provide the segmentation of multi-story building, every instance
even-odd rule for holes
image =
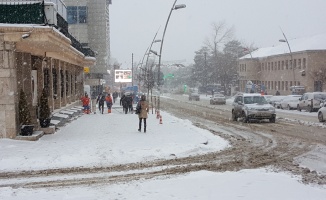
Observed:
[[[67,18],[69,28],[69,32],[85,47],[89,47],[96,52],[96,66],[91,68],[89,72],[85,77],[85,84],[91,85],[93,90],[95,93],[99,92],[103,90],[102,84],[106,74],[108,74],[108,70],[111,70],[109,66],[110,56],[110,37],[109,14],[109,5],[113,2],[110,0],[63,0],[67,6]]]
[[[240,91],[246,92],[250,92],[251,89],[257,92],[265,91],[269,94],[275,94],[277,90],[282,95],[292,94],[290,87],[293,86],[303,86],[306,92],[319,91],[326,91],[326,79],[325,75],[326,67],[326,35],[317,35],[312,37],[289,40],[289,47],[285,42],[277,46],[262,48],[258,49],[239,59],[238,71],[239,79],[239,85]]]
[[[66,19],[66,7],[61,0],[17,0],[13,1],[7,0],[0,0],[0,138],[14,138],[20,134],[20,130],[23,125],[19,118],[19,96],[23,90],[27,97],[27,107],[31,115],[31,123],[35,126],[34,130],[39,130],[38,116],[40,97],[43,89],[47,91],[49,107],[52,112],[68,106],[80,105],[80,99],[84,92],[84,67],[92,67],[95,63],[94,52],[90,49],[83,48],[81,44],[73,37],[68,33],[68,25]]]

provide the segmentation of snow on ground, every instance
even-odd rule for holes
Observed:
[[[45,135],[40,140],[35,142],[4,139],[0,139],[0,171],[9,171],[54,168],[60,168],[82,166],[86,167],[99,166],[105,166],[125,163],[142,162],[156,159],[182,157],[222,150],[230,145],[228,142],[221,138],[212,134],[208,131],[193,126],[190,121],[179,119],[166,113],[162,112],[163,124],[160,124],[155,114],[150,114],[147,123],[147,133],[137,131],[138,127],[138,115],[132,114],[121,114],[122,108],[117,108],[117,110],[113,109],[113,113],[109,114],[96,114],[84,115],[61,129],[52,135]]]
[[[138,133],[138,119],[136,114],[121,114],[121,107],[109,114],[95,114],[85,115],[72,122],[52,135],[46,135],[36,142],[0,139],[0,172],[22,170],[41,169],[65,167],[81,167],[104,166],[135,162],[142,162],[157,159],[171,158],[206,153],[214,151],[220,151],[228,147],[229,143],[221,138],[192,125],[189,121],[176,118],[162,111],[163,124],[159,124],[159,120],[153,115],[149,114],[147,133]],[[172,176],[163,176],[148,180],[141,180],[124,183],[107,185],[81,185],[69,187],[43,188],[33,189],[0,187],[0,199],[12,200],[21,199],[76,199],[80,200],[103,199],[163,199],[182,199],[186,200],[199,199],[246,199],[250,200],[271,199],[293,199],[298,200],[312,199],[317,200],[325,199],[326,193],[326,186],[305,185],[299,182],[300,178],[283,172],[277,173],[267,169],[251,169],[234,172],[228,172],[218,173],[206,171],[200,171],[182,175]],[[6,183],[6,179],[0,180],[0,185]],[[36,177],[28,181],[37,181]]]
[[[183,200],[211,200],[222,199],[235,200],[239,199],[248,200],[273,200],[277,199],[288,200],[324,200],[326,195],[326,188],[301,184],[298,180],[299,178],[283,172],[276,173],[266,169],[252,169],[248,170],[242,170],[238,172],[230,172],[218,173],[207,171],[199,171],[183,175],[159,177],[149,180],[141,180],[125,183],[105,185],[96,185],[54,188],[27,189],[21,188],[0,188],[0,198],[8,200],[26,199],[69,200],[73,199],[80,200],[122,199],[143,200],[164,200],[168,199]]]

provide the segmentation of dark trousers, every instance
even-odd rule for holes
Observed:
[[[144,132],[146,132],[146,118],[139,118],[139,127],[138,131],[141,131],[142,120],[144,120]]]
[[[104,101],[103,103],[99,103],[99,110],[103,115],[104,107]]]

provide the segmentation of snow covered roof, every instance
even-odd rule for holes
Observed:
[[[311,37],[307,37],[289,40],[288,40],[292,53],[296,52],[312,50],[326,50],[326,34],[320,34]],[[289,53],[289,49],[286,42],[282,43],[279,44],[279,45],[271,47],[260,48],[255,51],[251,52],[251,55],[250,54],[248,54],[240,58],[240,60],[243,59],[251,58],[251,56],[252,55],[252,58],[259,58],[277,55],[285,54]]]

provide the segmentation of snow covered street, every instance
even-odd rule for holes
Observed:
[[[219,172],[209,171],[201,167],[204,163],[200,159],[201,155],[208,158],[211,153],[215,154],[231,147],[230,143],[224,139],[194,125],[190,121],[181,119],[162,111],[163,124],[159,124],[155,114],[150,114],[147,124],[147,133],[138,132],[138,117],[134,114],[122,114],[122,107],[113,107],[113,114],[92,114],[83,116],[61,128],[55,134],[43,136],[40,140],[35,142],[0,139],[0,199],[81,199],[220,199],[324,199],[326,192],[326,188],[322,186],[302,184],[299,176],[294,176],[287,172],[276,171],[272,168],[245,169],[239,171]],[[194,161],[191,157],[198,157],[198,161]],[[174,163],[178,158],[184,161]],[[280,192],[271,192],[271,188]],[[218,163],[219,159],[211,161]]]

